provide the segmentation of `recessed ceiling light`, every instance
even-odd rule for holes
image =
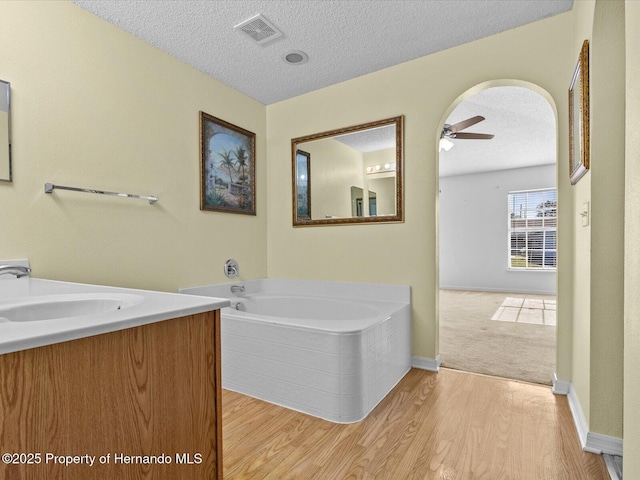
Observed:
[[[287,53],[283,56],[284,61],[292,65],[300,65],[305,63],[309,60],[307,54],[301,51],[294,50]]]

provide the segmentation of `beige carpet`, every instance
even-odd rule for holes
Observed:
[[[532,322],[531,318],[537,318],[540,302],[534,299],[544,300],[555,320],[555,296],[487,292],[440,290],[440,353],[443,366],[450,368],[542,384],[551,384],[555,367],[556,333],[555,321]],[[499,310],[511,305],[519,305],[520,310],[507,316]],[[544,313],[540,308],[540,316]]]

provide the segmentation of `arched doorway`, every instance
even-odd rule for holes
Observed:
[[[505,81],[479,85],[459,97],[452,105],[443,120],[443,126],[453,125],[454,135],[446,134],[439,155],[439,270],[440,286],[439,309],[439,343],[442,366],[538,383],[551,384],[555,367],[556,356],[557,176],[557,124],[553,104],[546,93],[534,85],[523,82]],[[460,131],[496,135],[492,137],[460,135]]]

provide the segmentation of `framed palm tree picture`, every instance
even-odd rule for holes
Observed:
[[[255,134],[204,112],[200,112],[200,161],[201,179],[200,192],[200,210],[215,211],[255,215]]]

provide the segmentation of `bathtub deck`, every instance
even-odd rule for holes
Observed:
[[[602,456],[581,452],[566,397],[553,395],[548,387],[444,369],[439,374],[413,369],[363,422],[346,425],[335,424],[229,391],[223,391],[223,455],[225,480],[242,479],[386,479],[489,479],[510,478],[522,480],[532,479],[609,479]]]

